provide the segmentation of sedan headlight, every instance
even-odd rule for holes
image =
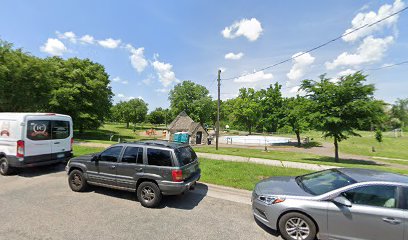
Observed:
[[[280,203],[285,201],[285,199],[281,197],[266,195],[259,195],[257,199],[262,202],[268,205],[270,205]]]

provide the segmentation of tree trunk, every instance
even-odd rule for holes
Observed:
[[[295,131],[297,138],[298,145],[297,143],[298,147],[302,146],[301,145],[300,131],[298,130]]]
[[[338,147],[338,142],[336,137],[334,137],[335,154],[335,162],[339,162],[339,158]]]
[[[129,121],[127,121],[126,123],[126,127],[128,130],[129,126]]]
[[[251,125],[247,128],[249,128],[249,135],[253,134],[252,133],[252,126]]]

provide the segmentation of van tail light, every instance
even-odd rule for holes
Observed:
[[[24,157],[24,150],[25,146],[24,141],[20,140],[18,140],[17,143],[17,152],[16,157],[20,157],[18,158]]]
[[[172,180],[175,182],[182,182],[183,180],[182,174],[182,170],[172,170]]]
[[[72,152],[73,148],[74,138],[71,138],[70,145],[71,148],[70,148]]]

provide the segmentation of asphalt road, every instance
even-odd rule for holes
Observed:
[[[212,186],[201,185],[200,190],[179,196],[165,197],[161,207],[157,209],[148,209],[141,206],[136,200],[135,194],[127,192],[96,187],[91,187],[86,193],[75,193],[70,190],[67,183],[67,178],[62,165],[24,170],[16,175],[4,177],[0,175],[0,240],[10,240],[28,239],[32,240],[76,239],[211,239],[279,239],[274,232],[268,230],[257,224],[252,217],[250,205],[227,200],[229,192],[222,193],[223,197],[217,197],[218,194],[210,194]]]

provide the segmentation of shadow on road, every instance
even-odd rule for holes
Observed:
[[[268,227],[254,217],[254,219],[257,225],[265,231],[274,236],[277,237],[280,235],[279,232]]]
[[[158,209],[169,208],[173,208],[185,210],[191,210],[195,208],[203,199],[206,195],[208,188],[205,184],[199,184],[196,190],[193,190],[181,195],[171,196],[163,196],[161,204],[159,205]],[[100,194],[131,201],[138,201],[137,196],[135,192],[131,192],[113,189],[96,186],[92,186],[89,188],[89,192],[94,192]]]
[[[55,173],[61,172],[65,171],[65,164],[55,164],[51,165],[37,167],[33,167],[17,169],[15,175],[17,175],[21,177],[26,177],[28,178]]]

